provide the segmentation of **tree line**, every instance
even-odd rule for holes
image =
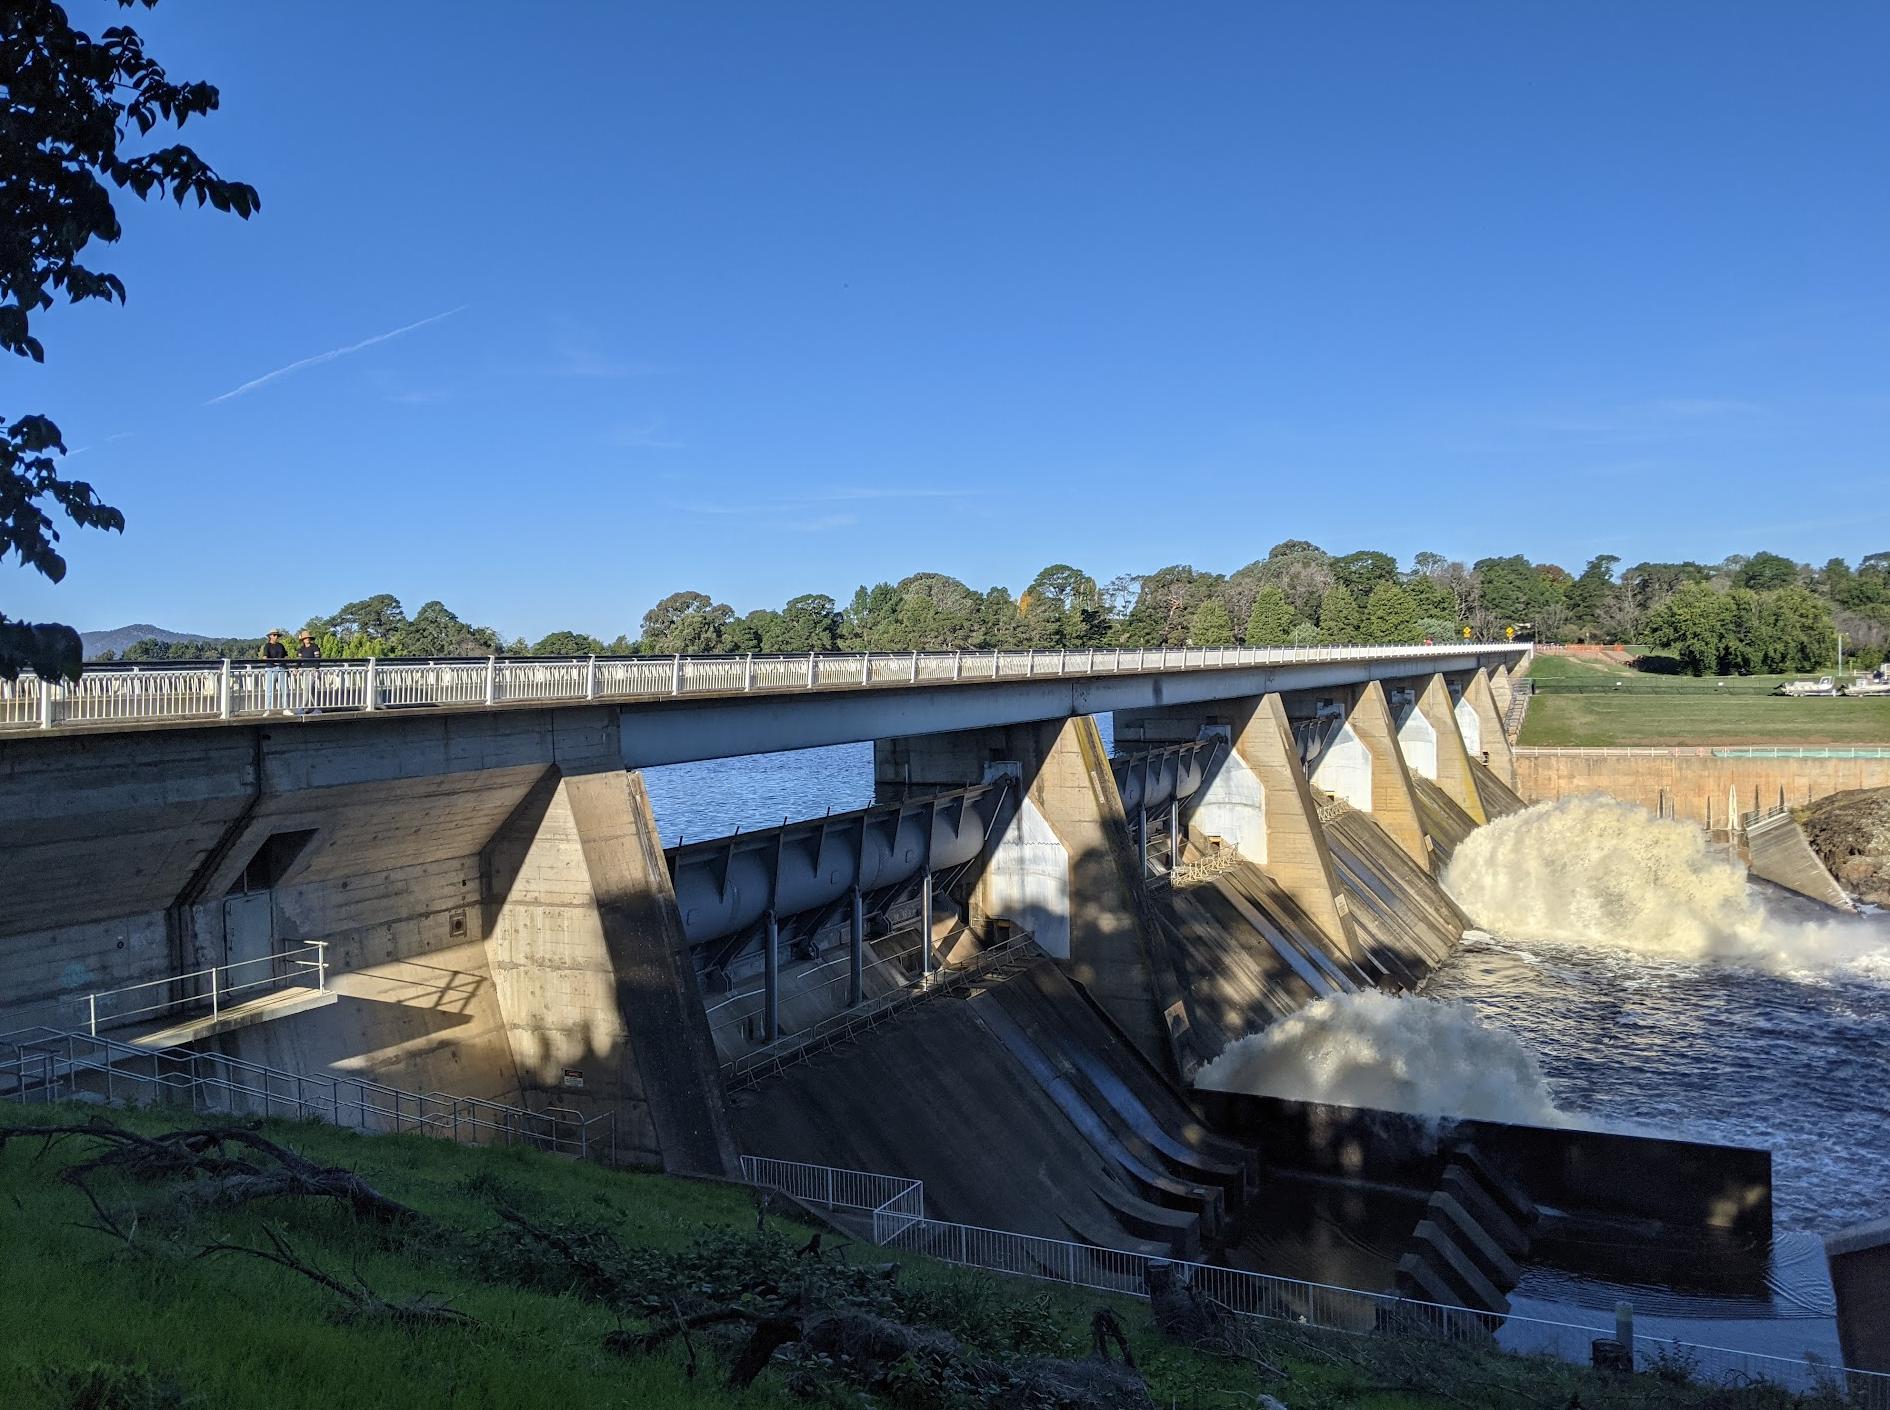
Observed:
[[[1288,540],[1228,575],[1179,564],[1102,583],[1069,563],[1049,564],[1016,595],[1001,585],[979,592],[956,578],[932,571],[858,588],[844,606],[825,594],[805,594],[743,614],[693,589],[669,594],[643,615],[637,633],[607,640],[580,630],[558,630],[532,641],[468,623],[436,599],[409,616],[391,593],[367,597],[307,622],[327,659],[509,655],[559,656],[1119,647],[1396,643],[1501,635],[1509,628],[1544,641],[1639,641],[1674,653],[1684,669],[1698,673],[1787,672],[1830,665],[1840,630],[1859,665],[1876,665],[1890,642],[1890,552],[1867,555],[1855,567],[1836,557],[1817,569],[1769,552],[1732,556],[1716,564],[1642,562],[1622,570],[1616,555],[1597,555],[1577,574],[1518,555],[1464,562],[1426,551],[1402,568],[1391,554],[1365,549],[1336,556],[1305,540]],[[136,642],[124,652],[126,661],[255,656],[261,638],[209,643]]]

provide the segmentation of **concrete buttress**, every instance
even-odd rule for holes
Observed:
[[[1506,666],[1499,664],[1489,669],[1489,678],[1491,693],[1500,714],[1506,714],[1513,698],[1514,692]]]
[[[1094,717],[1083,716],[989,729],[880,739],[875,744],[876,774],[883,796],[896,796],[907,788],[955,787],[979,781],[989,773],[1016,773],[1024,796],[990,856],[972,910],[1041,931],[1040,943],[1098,1002],[1133,1043],[1165,1070],[1175,1070],[1175,1055],[1165,1015],[1178,1000],[1170,966],[1159,962],[1161,937],[1145,906],[1132,832]]]
[[[1090,992],[1138,1047],[1166,1070],[1173,1068],[1173,1056],[1163,1011],[1174,998],[1157,978],[1166,968],[1155,964],[1154,948],[1161,942],[1146,915],[1131,832],[1094,718],[1085,716],[1009,730],[1028,796],[1064,846],[1070,865],[1070,953],[1064,969]]]
[[[548,775],[501,830],[486,856],[488,948],[522,1085],[566,1104],[616,1113],[625,1154],[679,1173],[733,1174],[736,1150],[713,1047],[650,806],[639,774],[609,770],[568,776]]]
[[[1416,708],[1436,733],[1436,772],[1434,782],[1479,826],[1489,820],[1476,787],[1452,698],[1444,677],[1434,673],[1423,680],[1417,691]]]
[[[1301,761],[1282,696],[1273,694],[1215,702],[1211,714],[1196,707],[1165,707],[1144,711],[1117,711],[1115,718],[1118,747],[1129,749],[1196,739],[1206,730],[1226,731],[1232,754],[1221,767],[1221,775],[1233,768],[1251,780],[1237,794],[1253,788],[1259,795],[1256,805],[1244,811],[1260,821],[1262,838],[1244,840],[1238,848],[1284,890],[1321,932],[1319,937],[1336,956],[1357,964],[1361,955],[1337,874],[1317,815],[1317,803]],[[1221,783],[1218,774],[1200,797],[1210,800]]]
[[[1517,778],[1514,757],[1505,727],[1505,706],[1497,700],[1490,677],[1485,670],[1479,669],[1470,678],[1464,689],[1464,697],[1478,718],[1481,751],[1486,757],[1489,768],[1504,782],[1515,788]]]
[[[1424,828],[1411,775],[1404,758],[1382,685],[1374,680],[1356,689],[1347,722],[1371,755],[1372,778],[1370,813],[1380,826],[1418,866],[1428,872],[1434,871],[1432,847]]]
[[[1232,750],[1261,782],[1266,794],[1267,861],[1264,869],[1321,929],[1335,953],[1356,963],[1362,958],[1336,872],[1319,823],[1315,799],[1301,763],[1283,702],[1277,693],[1251,700],[1231,702]]]

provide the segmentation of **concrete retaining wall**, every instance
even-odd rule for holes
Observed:
[[[1655,1219],[1670,1225],[1770,1235],[1772,1215],[1772,1157],[1767,1150],[1568,1128],[1553,1128],[1470,1120],[1442,1120],[1389,1111],[1302,1102],[1231,1092],[1197,1090],[1213,1128],[1255,1145],[1270,1166],[1324,1175],[1434,1183],[1442,1175],[1452,1143],[1466,1142],[1539,1204],[1570,1212]]]
[[[1841,790],[1890,786],[1890,758],[1783,758],[1724,756],[1705,746],[1663,749],[1515,749],[1520,794],[1529,802],[1542,802],[1585,793],[1600,793],[1718,829],[1726,827],[1730,803],[1735,798],[1740,812],[1777,805],[1782,789],[1786,803],[1797,806]]]

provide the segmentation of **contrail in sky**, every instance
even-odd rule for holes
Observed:
[[[304,368],[328,362],[390,340],[450,317],[470,306],[462,305],[450,310],[366,339],[353,344],[329,350],[291,363],[244,383],[233,389],[208,400],[204,405],[212,405],[230,400]]]

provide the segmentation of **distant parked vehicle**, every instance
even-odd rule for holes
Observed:
[[[1814,696],[1835,697],[1840,693],[1831,676],[1823,676],[1815,680],[1796,680],[1779,686],[1776,693],[1793,697],[1810,697]]]
[[[1868,676],[1860,675],[1845,689],[1844,694],[1848,696],[1890,696],[1890,667],[1881,666]]]

